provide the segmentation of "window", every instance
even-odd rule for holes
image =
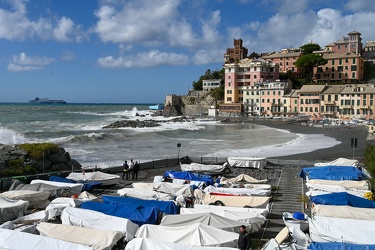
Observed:
[[[284,98],[283,103],[286,104],[286,100]]]
[[[352,65],[351,67],[351,71],[356,71],[357,70],[357,66],[356,65]]]
[[[276,95],[276,91],[273,91],[273,95]]]
[[[231,97],[227,97],[227,101],[230,102],[232,101],[232,98]]]
[[[348,58],[347,59],[346,57],[345,62],[348,63]],[[347,47],[347,45],[344,46]]]
[[[335,60],[333,58],[332,63],[332,65],[335,65]]]
[[[338,50],[342,49],[341,48],[340,44],[339,46],[338,44]]]
[[[339,73],[338,76],[339,79],[341,79],[341,73]]]
[[[298,102],[299,101],[295,100],[294,103],[297,104]]]
[[[366,103],[366,99],[364,99],[363,102],[363,106],[368,105]]]
[[[357,100],[357,106],[361,105],[360,104],[360,100]]]
[[[356,58],[353,58],[352,62],[353,60],[353,64],[356,64]]]
[[[321,112],[324,112],[324,106],[321,107]]]
[[[302,98],[300,101],[300,104],[304,104],[304,100]]]
[[[316,112],[318,112],[318,107],[315,107],[314,110]]]
[[[270,91],[267,91],[267,95],[270,95]]]
[[[281,95],[281,91],[278,91],[278,95],[280,96]]]
[[[352,72],[352,78],[355,78],[355,72]]]
[[[305,107],[305,112],[308,112],[308,107]]]
[[[338,95],[335,95],[335,101],[338,101]]]
[[[338,66],[338,72],[342,72],[343,70],[343,66]]]
[[[334,77],[334,73],[332,73],[332,78],[331,76],[332,80]]]
[[[228,79],[231,79],[231,75],[228,75]]]
[[[262,91],[262,95],[264,95],[264,91]]]
[[[328,95],[328,101],[331,101],[331,95]]]
[[[267,103],[271,102],[270,101],[270,99],[267,99]]]
[[[303,108],[301,106],[300,111],[301,112],[303,112]]]
[[[286,65],[289,65],[288,61],[287,63],[286,61]]]
[[[258,78],[257,77],[257,75],[254,75],[254,79]]]
[[[373,100],[370,100],[370,106],[373,106]]]
[[[342,59],[339,59],[339,65],[343,64],[342,63]]]
[[[262,99],[262,103],[264,103],[264,99]]]

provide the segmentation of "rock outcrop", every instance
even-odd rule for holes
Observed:
[[[52,171],[60,171],[76,169],[80,169],[82,166],[80,163],[73,159],[71,159],[70,154],[66,152],[64,148],[60,147],[56,150],[46,150],[43,155],[40,159],[35,159],[30,156],[26,151],[19,148],[19,145],[0,145],[0,170],[3,170],[9,166],[12,161],[21,160],[25,166],[31,166],[36,168],[38,172],[42,172],[44,170],[45,172]]]
[[[193,120],[183,116],[181,117],[177,117],[170,120],[150,120],[140,121],[137,119],[136,121],[130,120],[123,120],[117,121],[103,127],[101,128],[106,129],[113,129],[130,127],[131,128],[137,128],[154,127],[161,126],[161,123],[168,122],[183,122]]]

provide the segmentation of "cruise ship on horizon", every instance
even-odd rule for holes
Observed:
[[[38,98],[38,97],[33,100],[29,100],[29,103],[32,104],[66,104],[66,101],[62,100],[50,100],[47,98]]]

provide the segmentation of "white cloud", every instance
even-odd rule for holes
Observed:
[[[76,57],[74,53],[69,51],[64,51],[61,57],[61,60],[66,61],[70,61],[75,59]]]
[[[21,41],[29,38],[33,38],[45,40],[56,40],[62,42],[81,41],[86,35],[81,31],[81,27],[68,18],[67,17],[63,17],[55,23],[50,19],[46,18],[41,18],[34,20],[30,20],[27,15],[26,5],[27,1],[17,0],[9,1],[13,10],[0,9],[0,39],[5,39],[13,41]]]
[[[8,65],[7,69],[10,71],[16,72],[21,71],[26,71],[39,70],[44,69],[44,66],[48,65],[56,61],[52,58],[44,57],[31,57],[22,52],[20,55],[15,55],[13,56],[11,61]]]
[[[350,0],[345,4],[345,8],[354,12],[363,11],[375,11],[375,5],[374,1],[368,0]]]
[[[218,63],[222,63],[224,59],[224,54],[225,50],[223,49],[211,49],[209,50],[198,50],[193,57],[192,61],[196,64],[200,65],[201,64]]]
[[[152,50],[152,51],[141,53],[131,56],[120,56],[116,58],[112,56],[103,57],[98,59],[97,62],[101,67],[106,68],[147,68],[160,66],[167,65],[186,65],[189,60],[187,55],[172,53],[163,52],[156,50]]]

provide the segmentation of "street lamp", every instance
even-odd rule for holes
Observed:
[[[180,152],[181,144],[181,143],[177,143],[178,153],[178,161],[179,159]]]

